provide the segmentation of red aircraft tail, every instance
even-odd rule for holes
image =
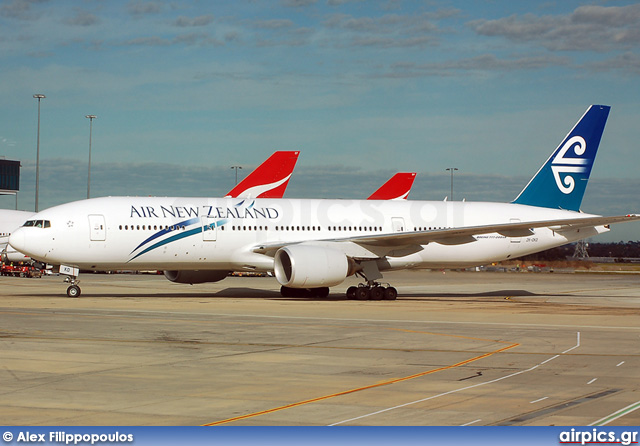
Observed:
[[[265,161],[254,170],[230,191],[226,195],[226,197],[241,198],[282,198],[285,191],[299,155],[300,151],[276,151]]]
[[[367,200],[396,200],[407,199],[416,176],[416,173],[397,173],[385,183],[375,192]]]

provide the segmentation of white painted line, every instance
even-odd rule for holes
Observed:
[[[461,425],[459,426],[468,426],[478,422],[482,420],[480,419],[478,419]]]
[[[640,409],[640,401],[632,404],[609,415],[593,423],[589,424],[589,426],[603,426],[619,418],[636,410]]]
[[[577,342],[575,346],[568,349],[562,352],[562,354],[568,353],[568,352],[577,348],[580,346],[580,341],[581,333],[579,332],[577,332]]]
[[[559,357],[561,355],[556,355],[540,363],[540,365],[543,365]]]
[[[391,407],[367,414],[330,424],[329,426],[334,426],[343,424],[383,413],[409,406],[430,400],[460,392],[500,381],[532,371],[538,368],[542,364],[540,363],[533,366],[528,369],[519,371],[499,378],[458,389],[446,392],[403,404]],[[580,331],[577,334],[577,344],[573,347],[564,351],[563,353],[568,352],[580,346]],[[557,355],[554,358],[561,356]]]
[[[533,404],[547,399],[550,397],[544,397],[539,399],[529,402],[531,403],[529,404]]]
[[[597,378],[595,378],[593,379],[586,384],[589,385],[591,384],[597,380]]]
[[[615,366],[618,367],[619,367],[625,363],[625,361],[624,361],[620,362],[620,363]]]

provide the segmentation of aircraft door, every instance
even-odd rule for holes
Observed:
[[[393,217],[391,220],[392,224],[392,228],[393,232],[403,232],[405,231],[405,227],[404,218],[398,217]]]
[[[216,221],[214,218],[207,216],[202,216],[202,227],[203,241],[217,241],[217,232]]]
[[[103,215],[89,215],[90,235],[90,241],[106,241],[106,228],[105,219]]]

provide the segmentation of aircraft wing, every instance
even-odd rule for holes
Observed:
[[[437,243],[449,245],[455,245],[468,243],[476,241],[475,236],[493,233],[497,233],[509,237],[524,237],[535,234],[531,229],[540,228],[548,228],[560,233],[565,231],[640,220],[640,214],[630,214],[622,216],[597,216],[550,220],[485,225],[421,231],[392,233],[327,239],[319,240],[313,243],[334,243],[348,242],[365,247],[400,248],[415,245],[426,245],[430,243]],[[256,246],[252,251],[269,255],[274,255],[279,248],[296,243],[287,242],[275,242]]]

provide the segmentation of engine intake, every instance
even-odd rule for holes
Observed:
[[[281,285],[293,288],[307,288],[330,287],[342,283],[347,277],[355,272],[355,264],[343,253],[333,249],[316,246],[300,245],[292,245],[278,249],[274,259],[274,270],[276,278]]]
[[[185,270],[177,271],[164,271],[164,275],[169,281],[177,283],[194,284],[206,283],[219,281],[227,277],[230,271],[212,270]]]

